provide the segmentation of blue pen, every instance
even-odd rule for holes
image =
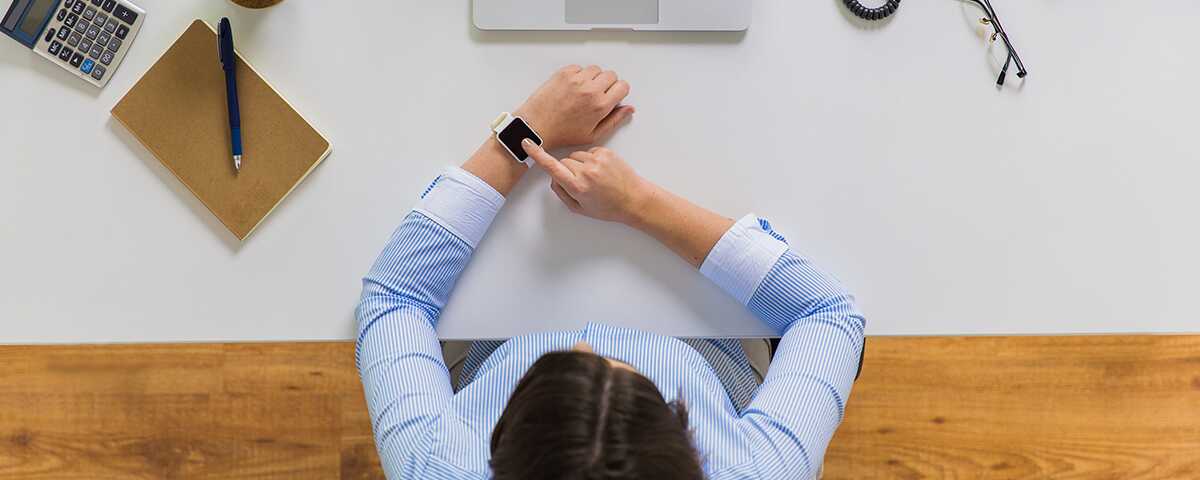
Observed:
[[[232,28],[228,18],[222,18],[219,24],[219,31],[218,36],[220,60],[225,74],[227,91],[227,100],[233,158],[235,167],[235,171],[239,172],[242,158],[242,145],[240,117],[237,89],[236,70],[236,56],[234,48]]]

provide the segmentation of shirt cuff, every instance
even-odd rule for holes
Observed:
[[[436,222],[467,243],[472,249],[476,248],[505,201],[504,197],[486,182],[459,167],[449,167],[443,174],[436,178],[414,210]]]
[[[728,230],[710,252],[701,267],[700,272],[742,304],[746,305],[764,279],[780,258],[788,249],[788,245],[753,213],[742,218]]]

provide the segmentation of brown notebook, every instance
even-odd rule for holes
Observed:
[[[243,160],[240,173],[235,170],[232,160],[224,73],[218,60],[217,36],[213,27],[197,19],[147,72],[112,110],[112,114],[218,218],[239,239],[244,240],[262,221],[331,151],[330,143],[306,121],[238,54],[237,77],[243,141]]]

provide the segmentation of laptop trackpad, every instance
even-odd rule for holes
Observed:
[[[655,24],[659,23],[659,0],[566,0],[566,22],[570,24]]]

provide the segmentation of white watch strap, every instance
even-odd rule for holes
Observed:
[[[502,112],[491,124],[492,131],[497,134],[501,133],[516,117],[509,112]]]

